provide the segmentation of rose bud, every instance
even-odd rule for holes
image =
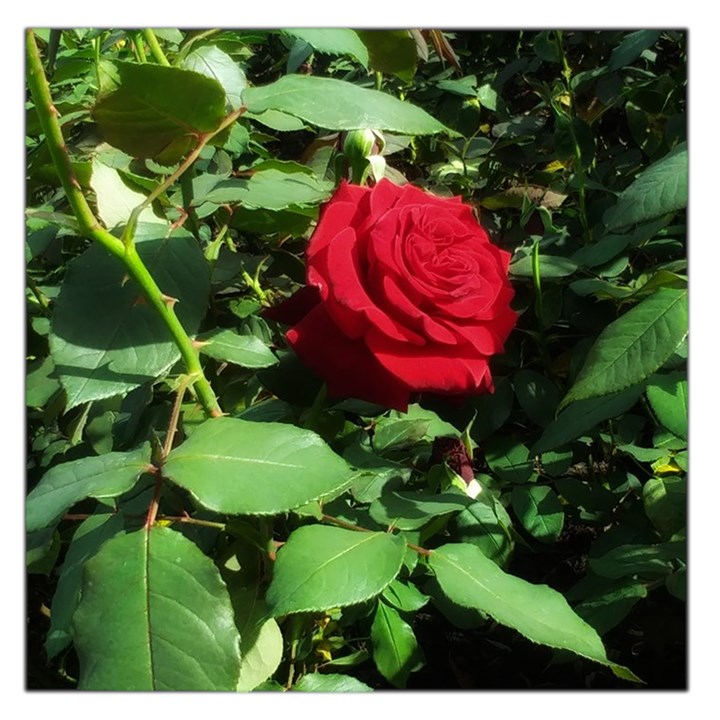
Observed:
[[[397,186],[384,178],[371,188],[342,183],[329,202],[324,205],[306,252],[307,286],[299,302],[290,301],[293,311],[285,314],[292,326],[285,336],[301,360],[325,380],[329,397],[354,397],[404,411],[416,393],[464,395],[494,391],[489,362],[492,356],[503,351],[504,344],[518,317],[509,305],[513,292],[508,277],[509,253],[492,244],[469,206],[459,198],[441,198],[410,185]],[[278,320],[284,315],[282,306],[274,314]]]
[[[379,131],[368,129],[350,130],[345,136],[342,146],[342,150],[350,165],[351,179],[358,184],[362,184],[370,171],[376,181],[380,180],[384,174],[385,162],[381,155],[385,145],[384,137]]]

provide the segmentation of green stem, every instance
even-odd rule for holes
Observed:
[[[30,288],[38,302],[39,305],[45,315],[50,315],[50,309],[49,304],[43,293],[40,290],[33,278],[28,275],[27,280],[28,287]]]
[[[133,210],[123,233],[122,240],[124,247],[132,244],[139,215],[146,208],[178,180],[193,164],[197,159],[205,146],[212,138],[234,122],[246,111],[246,107],[240,107],[227,116],[216,130],[199,136],[197,146],[179,166],[179,167],[151,192],[140,205]]]
[[[144,38],[158,64],[169,67],[170,64],[161,47],[153,30],[148,28],[141,31]]]
[[[28,29],[27,34],[28,72],[28,83],[51,158],[60,178],[66,196],[79,225],[80,232],[98,242],[115,256],[122,258],[124,254],[124,247],[121,241],[103,228],[95,217],[81,190],[80,185],[74,173],[62,132],[58,120],[58,113],[54,106],[47,81],[45,77],[39,52],[34,37],[33,29]]]
[[[141,31],[133,31],[131,34],[133,40],[133,44],[135,51],[136,56],[139,62],[144,64],[147,63],[147,57],[145,53],[144,42],[144,38]]]
[[[579,214],[585,242],[590,242],[590,232],[586,206],[586,189],[585,185],[586,175],[582,160],[582,153],[574,127],[575,111],[575,98],[571,85],[572,71],[567,60],[562,43],[562,32],[557,30],[556,35],[558,50],[563,68],[562,72],[565,82],[566,91],[570,99],[571,116],[569,120],[569,130],[574,151],[575,161],[575,173],[578,179],[579,189]]]
[[[155,308],[170,332],[181,354],[195,391],[208,416],[220,416],[222,412],[212,389],[203,372],[198,352],[176,316],[173,307],[175,300],[163,294],[136,251],[134,244],[121,241],[100,225],[85,199],[73,170],[44,73],[33,30],[29,29],[27,33],[28,83],[50,154],[73,212],[79,224],[82,234],[100,244],[123,263],[128,273],[139,285],[149,305]],[[145,205],[152,201],[152,195]]]

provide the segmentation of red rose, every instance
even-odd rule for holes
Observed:
[[[508,306],[513,293],[507,274],[510,254],[493,245],[471,210],[459,197],[443,199],[409,185],[397,186],[384,179],[372,188],[343,183],[323,209],[307,250],[307,287],[269,315],[293,325],[286,338],[302,361],[325,379],[330,396],[351,396],[405,411],[412,393],[468,394],[494,390],[487,360],[501,350],[518,317]]]

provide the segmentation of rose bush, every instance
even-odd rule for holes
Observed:
[[[325,379],[330,396],[351,396],[405,411],[413,393],[470,394],[494,389],[488,361],[501,350],[518,317],[509,305],[513,293],[507,274],[510,254],[492,244],[470,208],[458,197],[440,198],[410,185],[399,186],[384,179],[371,188],[343,183],[323,209],[307,250],[307,287],[269,314],[293,326],[285,336],[301,360]]]

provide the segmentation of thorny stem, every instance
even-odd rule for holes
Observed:
[[[171,174],[149,194],[141,204],[132,211],[122,238],[123,242],[126,246],[132,243],[136,228],[139,215],[180,178],[193,164],[197,159],[205,146],[212,138],[234,122],[246,111],[246,107],[240,107],[229,114],[215,131],[198,136],[198,144],[194,149],[172,174]]]
[[[57,111],[52,102],[49,86],[45,77],[33,30],[29,29],[27,33],[28,83],[50,154],[73,212],[79,224],[81,233],[97,242],[122,262],[130,276],[138,283],[148,303],[162,318],[180,352],[198,398],[208,416],[215,417],[223,414],[211,387],[204,375],[198,352],[173,311],[174,300],[163,294],[141,259],[133,243],[124,243],[99,224],[82,192],[74,172],[57,117]],[[155,198],[181,174],[178,170],[168,182],[156,189]],[[242,111],[236,111],[225,119],[218,132],[236,119]],[[198,150],[189,156],[194,160],[202,147],[215,133],[211,133],[203,137]],[[154,198],[152,194],[141,208],[150,204]],[[190,167],[187,162],[180,167]]]
[[[177,522],[198,526],[211,528],[221,530],[225,530],[226,524],[224,523],[193,518],[188,515],[174,516],[163,515],[160,519],[164,521]]]
[[[162,491],[163,480],[162,473],[157,473],[153,496],[147,514],[144,528],[149,531],[154,524],[158,513],[160,496]]]
[[[188,385],[190,382],[190,378],[185,376],[180,382],[172,410],[167,432],[162,451],[162,458],[164,462],[172,449],[174,439],[177,428],[183,398]]]

